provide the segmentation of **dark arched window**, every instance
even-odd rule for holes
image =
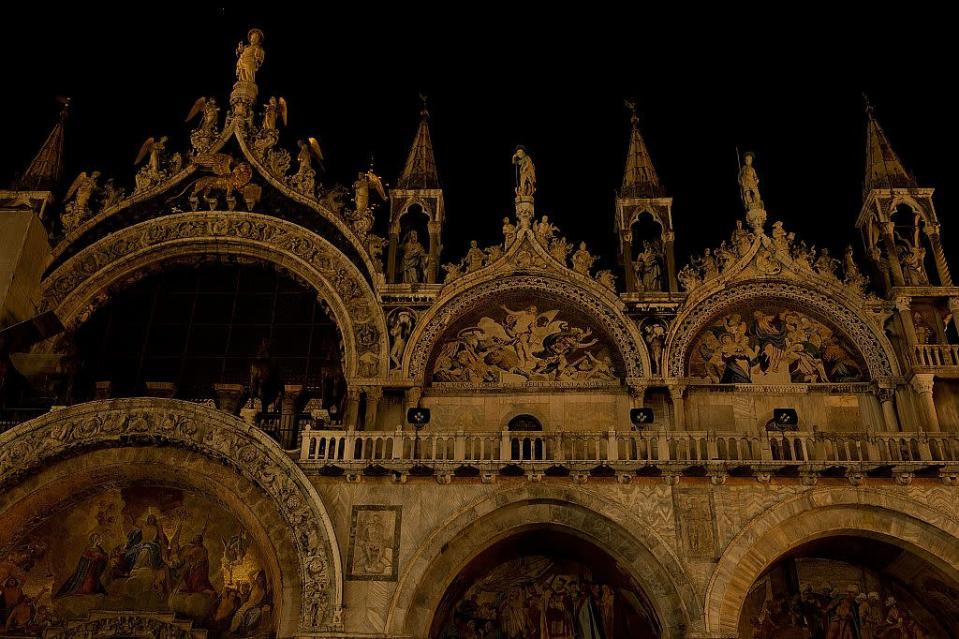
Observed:
[[[522,414],[516,416],[509,421],[508,428],[509,431],[542,431],[543,429],[542,424],[534,416],[527,414]]]
[[[88,393],[96,381],[110,381],[113,396],[144,395],[147,382],[168,382],[175,385],[177,398],[194,399],[214,397],[214,384],[238,384],[250,387],[252,367],[267,370],[273,398],[285,384],[304,385],[304,396],[319,402],[326,409],[339,403],[343,390],[339,331],[314,290],[267,266],[212,263],[190,268],[176,267],[143,279],[118,294],[77,332],[77,344]]]

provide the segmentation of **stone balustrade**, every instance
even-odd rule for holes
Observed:
[[[300,461],[303,465],[327,465],[350,467],[378,465],[386,468],[415,465],[489,468],[513,465],[532,468],[554,466],[593,469],[598,466],[637,469],[647,467],[675,468],[724,466],[728,468],[805,466],[819,469],[854,466],[865,471],[891,466],[930,467],[959,464],[959,434],[942,433],[864,432],[799,432],[751,434],[732,432],[655,431],[561,432],[466,432],[358,431],[308,430],[302,433]]]
[[[951,344],[919,344],[915,345],[914,360],[915,367],[930,368],[959,367],[959,345]]]

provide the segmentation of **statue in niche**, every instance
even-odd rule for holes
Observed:
[[[426,250],[418,239],[418,234],[416,230],[411,230],[407,234],[401,247],[402,251],[401,267],[402,275],[402,282],[408,284],[421,283],[425,281],[425,277],[429,262],[429,256]]]
[[[236,78],[241,82],[255,83],[255,75],[265,59],[265,52],[262,46],[263,37],[263,32],[259,29],[253,28],[248,33],[248,44],[240,41],[237,48]]]
[[[509,217],[503,217],[504,249],[508,249],[516,239],[517,231],[517,227],[511,223]]]
[[[643,326],[643,336],[649,348],[652,371],[654,375],[662,375],[662,358],[666,336],[666,329],[662,322],[654,321]]]
[[[519,197],[531,197],[534,195],[536,186],[536,176],[534,163],[523,146],[518,146],[512,158],[512,162],[516,168],[516,195]]]
[[[478,242],[475,240],[471,240],[470,247],[466,255],[466,272],[469,273],[479,270],[484,266],[486,258],[486,253],[478,247]]]
[[[913,322],[918,344],[930,344],[936,342],[933,338],[934,333],[932,329],[921,313],[918,311],[913,312]]]
[[[924,263],[926,251],[918,242],[912,243],[898,235],[897,251],[906,285],[913,286],[925,286],[929,284],[929,280]]]
[[[406,309],[399,309],[390,316],[389,323],[389,331],[391,342],[390,359],[394,368],[400,368],[402,357],[407,343],[415,322],[415,315],[410,311]]]
[[[663,279],[662,256],[658,242],[652,242],[644,239],[642,252],[638,255],[634,266],[638,288],[643,291],[663,291]]]
[[[586,242],[581,242],[577,251],[572,256],[572,267],[575,272],[585,275],[589,275],[589,272],[597,258],[593,257],[586,248]]]
[[[764,208],[762,202],[759,189],[759,180],[758,175],[753,165],[755,154],[751,152],[746,152],[743,157],[743,163],[740,169],[739,176],[739,182],[742,200],[747,211]]]

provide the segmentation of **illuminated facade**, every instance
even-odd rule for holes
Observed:
[[[90,169],[60,187],[63,119],[14,188],[0,192],[2,429],[0,448],[0,637],[353,637],[558,639],[599,638],[955,637],[959,633],[959,346],[954,318],[959,300],[943,251],[931,189],[916,185],[869,109],[863,207],[857,219],[867,264],[809,245],[768,216],[752,154],[743,157],[739,178],[745,216],[725,240],[683,266],[674,257],[675,234],[683,232],[633,116],[623,182],[612,209],[621,269],[598,271],[586,244],[568,239],[536,207],[535,150],[516,149],[515,211],[502,222],[503,241],[451,260],[441,243],[447,216],[425,105],[408,159],[393,188],[368,169],[349,187],[321,182],[322,150],[316,140],[285,140],[286,101],[259,93],[264,34],[253,29],[238,53],[236,83],[227,102],[201,97],[190,112],[192,132],[146,140],[127,188]],[[417,429],[406,421],[408,408],[429,408],[429,423]]]

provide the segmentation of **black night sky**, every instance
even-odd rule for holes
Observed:
[[[538,169],[537,212],[549,214],[571,241],[586,240],[606,268],[616,263],[612,230],[614,192],[621,179],[629,129],[624,97],[638,98],[643,132],[660,176],[674,201],[678,263],[727,237],[742,213],[736,181],[736,150],[754,150],[770,221],[781,219],[804,240],[836,251],[857,238],[853,225],[861,203],[865,122],[861,94],[867,91],[897,152],[922,185],[934,187],[944,240],[954,270],[959,262],[959,223],[953,215],[959,195],[950,171],[955,171],[954,70],[949,43],[930,30],[936,19],[885,14],[844,24],[814,16],[780,16],[763,26],[703,14],[675,19],[622,14],[589,17],[553,7],[548,16],[494,16],[462,4],[433,15],[421,6],[379,15],[369,6],[341,16],[319,8],[302,15],[278,5],[275,12],[198,6],[100,11],[84,6],[65,10],[45,5],[5,11],[4,151],[0,158],[0,177],[5,182],[24,169],[57,117],[56,95],[71,95],[74,103],[66,137],[66,181],[82,170],[98,169],[130,188],[135,154],[145,137],[169,134],[173,148],[187,149],[190,126],[182,122],[196,97],[213,94],[224,105],[234,80],[234,47],[252,25],[265,30],[266,62],[257,77],[261,96],[283,95],[290,103],[290,126],[280,141],[293,151],[298,137],[318,136],[327,156],[327,180],[349,184],[373,154],[378,174],[395,183],[416,129],[419,90],[429,95],[433,139],[447,202],[444,261],[462,258],[470,238],[485,244],[500,240],[500,219],[512,210],[512,151],[518,143],[529,147]]]

